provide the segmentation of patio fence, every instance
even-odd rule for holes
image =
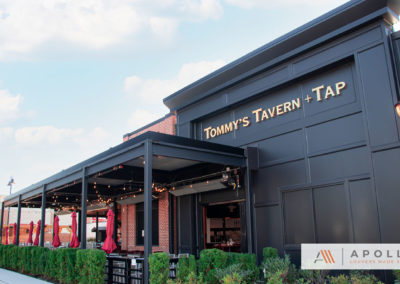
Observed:
[[[144,259],[139,257],[132,258],[115,255],[116,256],[107,256],[107,259],[105,273],[105,279],[106,283],[111,284],[143,284],[143,271]],[[177,276],[177,269],[179,258],[188,257],[186,254],[177,256],[172,254],[170,257],[169,279],[175,279]]]

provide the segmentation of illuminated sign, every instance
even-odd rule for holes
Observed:
[[[251,125],[252,117],[256,123],[260,123],[287,114],[287,113],[296,111],[302,107],[302,98],[298,97],[289,101],[274,106],[262,108],[264,107],[253,110],[251,115],[242,117],[214,127],[210,126],[204,129],[206,139],[214,138],[218,136],[230,133],[243,127],[248,127]],[[323,85],[317,86],[311,89],[311,97],[308,93],[303,100],[308,103],[312,103],[314,99],[318,102],[322,102],[341,95],[344,88],[346,88],[346,84],[343,80],[332,85]]]

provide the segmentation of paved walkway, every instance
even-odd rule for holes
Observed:
[[[22,274],[13,271],[2,269],[0,267],[0,284],[47,284],[51,283],[38,279]]]

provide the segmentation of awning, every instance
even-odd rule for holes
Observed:
[[[150,141],[152,145],[152,159],[153,179],[158,181],[162,184],[167,184],[177,180],[184,174],[184,169],[188,169],[189,175],[194,175],[196,170],[200,176],[207,167],[221,170],[224,166],[239,167],[246,167],[245,150],[240,148],[175,136],[152,132],[147,132],[135,138],[120,144],[91,158],[86,160],[15,193],[4,198],[5,206],[16,206],[21,195],[22,206],[31,205],[41,207],[41,198],[44,187],[46,192],[52,192],[53,199],[49,198],[46,201],[46,208],[56,208],[57,204],[67,204],[80,203],[81,185],[83,170],[90,186],[97,188],[98,194],[89,189],[88,196],[89,202],[98,198],[99,194],[105,198],[113,196],[117,187],[119,191],[126,186],[127,193],[132,188],[140,189],[143,179],[143,173],[145,142]]]

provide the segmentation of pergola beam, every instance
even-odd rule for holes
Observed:
[[[167,143],[158,142],[153,144],[153,154],[156,155],[178,158],[189,160],[193,160],[203,162],[231,165],[232,166],[245,166],[245,161],[243,155],[229,153],[212,150],[204,149],[200,149],[192,147],[176,145]]]

